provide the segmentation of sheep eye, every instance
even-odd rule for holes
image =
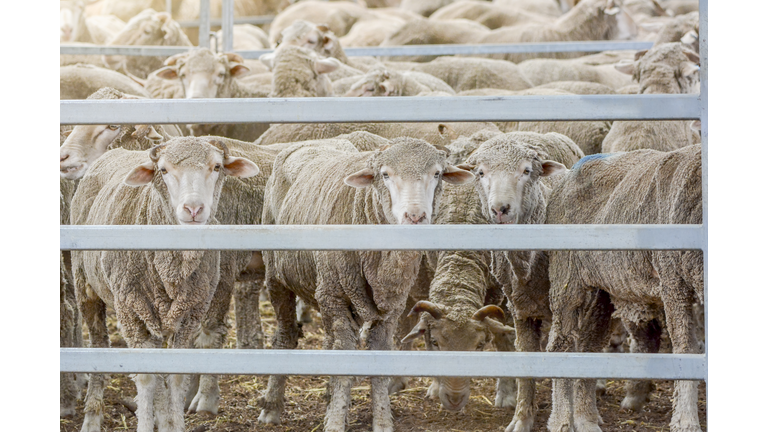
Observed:
[[[214,168],[214,171],[219,172],[221,168],[221,165],[220,164],[216,164]]]
[[[167,170],[165,168],[161,168],[161,172],[163,175],[167,174]]]
[[[152,30],[151,28],[147,28],[143,29],[143,31],[145,34],[151,34]]]
[[[115,130],[119,129],[120,126],[118,125],[109,125],[108,128],[109,129],[114,131]]]
[[[429,340],[432,345],[437,347],[438,345],[438,343],[435,338],[434,340],[433,338]]]
[[[389,179],[389,175],[387,173],[383,173],[382,176],[385,180],[388,180]]]
[[[478,173],[479,177],[483,177],[484,175],[483,171],[481,169]]]
[[[525,175],[529,175],[531,171],[529,168],[526,168],[523,173]]]
[[[435,179],[439,178],[440,173],[439,171],[434,174],[434,178],[437,178]]]

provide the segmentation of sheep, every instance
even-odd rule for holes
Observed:
[[[284,29],[288,27],[298,20],[303,20],[318,24],[324,24],[338,37],[344,36],[357,21],[363,19],[370,19],[375,16],[366,8],[352,2],[329,2],[311,0],[295,3],[278,14],[270,25],[269,34],[269,42],[273,47],[277,46],[280,36]]]
[[[584,64],[576,60],[544,59],[532,59],[521,62],[518,66],[519,70],[530,80],[533,85],[537,86],[557,81],[578,81],[593,82],[605,85],[614,89],[618,89],[631,83],[631,78],[617,71],[612,64],[595,66]]]
[[[173,96],[180,96],[188,99],[201,98],[252,98],[267,97],[272,89],[266,87],[248,86],[241,83],[238,78],[246,74],[249,70],[243,63],[242,57],[233,53],[225,53],[217,54],[206,48],[196,48],[186,53],[178,54],[167,59],[165,67],[153,73],[152,76],[175,83]],[[241,123],[239,124],[201,124],[188,126],[193,135],[218,135],[245,141],[254,141],[270,126],[265,123]],[[162,92],[170,87],[165,86],[161,87],[151,83],[148,78],[146,86],[154,91],[153,97],[163,96]]]
[[[522,0],[493,0],[493,4],[508,7],[515,7],[523,10],[541,15],[553,17],[559,17],[573,8],[575,3],[579,3],[579,0]]]
[[[459,44],[476,43],[492,31],[478,22],[464,19],[438,20],[419,19],[407,22],[394,32],[390,34],[382,41],[381,46],[421,45],[435,44]],[[418,56],[391,56],[384,58],[391,61],[402,60],[416,62],[427,62],[433,60],[438,56],[430,55],[422,55]]]
[[[473,175],[446,163],[446,153],[421,140],[412,138],[395,138],[388,148],[373,152],[360,152],[347,141],[336,140],[332,143],[300,143],[283,150],[276,159],[267,185],[262,224],[429,224],[434,219],[442,191],[442,182],[462,184],[471,180]],[[393,349],[393,334],[409,293],[418,273],[422,255],[420,251],[362,252],[292,252],[265,251],[266,283],[278,322],[274,349],[291,349],[296,347],[299,330],[295,321],[295,299],[297,295],[320,310],[326,332],[323,347],[327,349],[355,349],[358,327],[365,322],[371,322],[366,345],[373,350]],[[330,400],[325,417],[325,431],[345,432],[352,379],[348,377],[331,377],[329,385]],[[387,377],[372,377],[373,431],[393,431],[393,422],[389,406]],[[271,376],[265,396],[259,401],[263,408],[258,421],[266,423],[279,423],[286,376]]]
[[[493,30],[485,36],[476,41],[476,43],[507,43],[544,42],[625,39],[632,39],[637,33],[637,25],[616,0],[582,0],[574,8],[551,24],[547,25],[521,25]],[[586,54],[576,52],[574,53],[539,53],[495,54],[485,55],[491,58],[497,58],[509,60],[516,63],[533,58],[573,58]]]
[[[82,0],[77,1],[69,0],[62,0],[60,3],[60,42],[79,42],[99,44],[104,44],[121,31],[126,24],[114,15],[106,15],[87,17],[85,10],[85,5]]]
[[[335,95],[328,75],[341,67],[341,63],[334,58],[322,58],[313,51],[308,49],[291,45],[283,45],[272,53],[262,55],[259,60],[272,70],[272,89],[269,97],[327,97]]]
[[[428,17],[438,10],[454,2],[456,0],[402,0],[400,4],[400,8],[416,14]]]
[[[167,341],[169,348],[190,348],[195,332],[209,307],[219,278],[219,251],[73,251],[72,255],[77,301],[89,331],[91,347],[108,347],[109,343],[105,321],[106,305],[112,306],[116,313],[122,335],[130,348],[159,348]],[[144,152],[115,149],[103,155],[81,180],[72,202],[72,223],[76,225],[150,224],[164,225],[217,223],[215,215],[225,176],[246,178],[258,174],[259,168],[250,160],[231,156],[223,144],[192,137],[178,137]],[[152,431],[156,422],[162,430],[184,431],[183,405],[187,381],[185,375],[136,375],[138,431]],[[101,431],[104,377],[92,373],[85,402],[85,418],[82,431]]]
[[[596,352],[602,349],[609,336],[611,314],[619,316],[633,339],[632,352],[658,352],[661,323],[666,322],[674,353],[700,353],[693,310],[696,304],[703,302],[703,260],[701,251],[639,251],[553,251],[550,255],[550,263],[552,323],[547,352]],[[692,145],[669,152],[645,150],[588,157],[577,163],[553,190],[547,207],[546,224],[702,224],[701,145]],[[549,430],[568,430],[577,426],[581,430],[599,431],[600,418],[595,406],[595,379],[553,380],[552,409],[548,424]],[[675,381],[672,419],[670,426],[672,431],[701,431],[698,416],[698,381]],[[641,382],[630,382],[622,408],[638,409],[646,399],[649,388]]]
[[[99,14],[111,14],[116,16],[126,22],[147,9],[153,9],[157,11],[166,11],[166,4],[165,0],[101,0],[102,6]],[[178,11],[183,0],[172,0],[172,10]]]
[[[148,98],[149,94],[145,91],[143,87],[124,75],[114,71],[91,65],[69,65],[60,67],[60,100],[84,99],[104,87],[110,87],[127,94]]]
[[[378,46],[390,35],[403,25],[406,21],[396,17],[384,17],[373,20],[358,21],[352,26],[347,34],[338,39],[343,47],[355,47]]]
[[[560,174],[584,156],[580,149],[568,137],[555,133],[542,134],[527,132],[513,132],[496,136],[481,144],[460,167],[471,170],[475,175],[475,188],[480,198],[483,215],[490,224],[535,224],[544,222],[549,188],[553,181],[550,177]],[[543,328],[551,318],[548,299],[549,283],[547,272],[548,254],[544,251],[502,251],[493,254],[492,270],[504,288],[512,309],[516,333],[516,351],[540,351]],[[530,431],[535,417],[535,384],[533,379],[519,379],[515,416],[505,431]]]
[[[546,24],[553,21],[552,17],[529,12],[523,9],[511,6],[506,6],[486,1],[470,0],[461,0],[453,3],[440,9],[429,17],[430,20],[434,20],[467,19],[475,21],[491,29],[531,23]]]
[[[659,45],[664,43],[679,42],[683,42],[697,54],[699,51],[698,41],[699,21],[699,13],[697,11],[682,15],[676,16],[660,30],[655,40],[654,45]]]
[[[416,65],[411,69],[418,72],[427,73],[440,79],[449,85],[457,92],[481,88],[493,88],[511,90],[523,90],[534,86],[515,63],[499,60],[472,58],[448,57],[440,57],[430,62]],[[397,64],[393,65],[385,63],[390,68],[399,69]]]
[[[394,70],[389,70],[383,65],[371,68],[363,77],[356,77],[357,81],[353,82],[345,93],[341,93],[342,88],[337,86],[338,81],[334,83],[334,91],[338,94],[342,94],[346,97],[375,96],[415,96],[423,92],[440,91],[455,95],[454,90],[443,81],[429,74],[417,72],[398,72]]]
[[[258,27],[250,24],[239,24],[233,26],[233,45],[232,50],[236,51],[245,50],[260,50],[270,48],[268,39],[268,35],[265,31]],[[223,30],[216,31],[216,42],[218,47],[224,48],[223,39]]]
[[[410,333],[402,339],[403,345],[423,336],[428,350],[452,351],[470,351],[481,350],[492,341],[498,350],[513,351],[514,330],[504,324],[505,318],[503,310],[497,306],[503,297],[503,290],[490,271],[491,253],[487,251],[442,251],[437,253],[434,274],[428,286],[428,301],[419,301],[412,307],[409,316],[421,314],[421,318]],[[480,206],[480,202],[472,184],[466,185],[445,185],[438,215],[435,219],[436,224],[486,224]],[[444,408],[453,411],[460,411],[470,399],[469,377],[435,378],[427,393],[430,398],[439,398]],[[504,378],[497,387],[496,407],[515,405],[515,394],[514,379]]]
[[[178,23],[171,19],[170,13],[158,12],[152,9],[146,9],[128,21],[122,31],[109,41],[108,46],[132,45],[189,46],[193,45],[184,33]],[[115,70],[125,71],[144,79],[153,71],[161,67],[165,58],[161,57],[105,55],[101,58],[108,68]]]
[[[615,66],[621,71],[632,74],[634,79],[640,85],[639,94],[694,94],[699,92],[699,56],[686,48],[680,43],[670,43],[654,46],[651,50],[641,51],[636,54],[636,61]],[[616,121],[602,143],[602,153],[608,153],[646,148],[668,151],[699,142],[699,138],[690,128],[690,123],[685,121],[655,121],[651,122],[635,121]]]

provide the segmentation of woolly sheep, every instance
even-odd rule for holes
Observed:
[[[526,11],[546,16],[557,17],[570,10],[579,0],[549,0],[493,0],[493,4],[501,6],[521,8]]]
[[[167,340],[169,348],[190,348],[196,331],[209,306],[219,279],[219,251],[111,251],[73,252],[72,256],[77,299],[89,331],[91,347],[109,347],[105,319],[107,304],[115,310],[123,337],[130,348],[160,348]],[[72,202],[72,222],[77,225],[148,224],[154,225],[217,224],[215,215],[225,176],[249,177],[258,174],[258,166],[246,159],[230,156],[224,144],[191,137],[173,139],[146,152],[134,152],[122,149],[115,149],[103,155],[81,180]],[[185,375],[136,375],[138,431],[152,431],[156,421],[165,430],[184,431],[183,407],[187,381]],[[82,431],[101,431],[102,403],[104,376],[91,374],[85,405],[85,419]]]
[[[684,43],[695,52],[699,52],[698,36],[699,26],[699,13],[697,11],[682,15],[676,16],[661,29],[656,37],[654,45],[659,45],[665,43],[680,42]]]
[[[464,19],[440,20],[419,19],[407,22],[394,32],[387,36],[380,46],[422,45],[435,44],[460,44],[475,43],[491,32],[488,28],[474,21]],[[430,55],[422,55],[418,56],[391,56],[384,58],[391,61],[402,60],[416,62],[425,62],[433,60],[438,56]]]
[[[400,8],[416,14],[428,17],[436,11],[454,2],[456,0],[402,0],[400,4]]]
[[[70,65],[60,67],[60,100],[84,99],[104,87],[108,87],[113,88],[127,94],[143,97],[150,97],[144,88],[131,79],[120,73],[107,69],[91,65]]]
[[[695,94],[699,92],[699,56],[686,48],[680,43],[669,43],[655,46],[650,50],[637,52],[635,62],[617,65],[616,68],[626,73],[631,73],[640,86],[639,94]],[[634,121],[616,121],[603,141],[602,152],[606,153],[635,150],[645,148],[668,151],[700,142],[699,137],[690,129],[690,122],[682,121],[654,121],[650,122]]]
[[[658,352],[661,322],[666,322],[675,355],[700,353],[693,310],[695,303],[703,303],[703,261],[701,251],[552,251],[550,257],[552,323],[547,352],[599,352],[608,340],[612,313],[619,316],[633,339],[632,352]],[[548,203],[546,224],[702,224],[701,145],[692,145],[670,152],[647,150],[587,157],[574,166],[553,190]],[[599,431],[599,417],[595,403],[595,380],[583,379],[575,382],[571,380],[553,380],[552,409],[548,424],[549,430],[568,430],[578,424],[586,430]],[[698,416],[698,381],[675,381],[671,431],[701,431]],[[631,381],[622,408],[638,409],[647,397],[648,387],[638,389]],[[570,400],[582,401],[571,406]]]
[[[366,8],[354,3],[342,1],[338,2],[329,2],[311,0],[295,3],[288,7],[277,15],[270,25],[269,34],[269,41],[273,47],[277,46],[282,31],[298,20],[303,20],[318,24],[326,25],[334,34],[340,37],[345,35],[358,20],[371,18],[375,16]]]
[[[87,16],[85,9],[85,5],[83,1],[66,0],[60,2],[60,42],[81,42],[99,44],[104,44],[121,31],[126,24],[117,17],[113,15]]]
[[[449,57],[440,57],[430,62],[416,65],[411,70],[430,74],[440,79],[449,85],[457,92],[481,88],[493,88],[511,90],[523,90],[533,86],[531,82],[519,68],[513,63],[500,60],[473,58]],[[398,69],[398,65],[392,65],[387,67]]]
[[[487,1],[469,0],[462,0],[455,2],[440,9],[430,16],[430,20],[468,19],[479,23],[491,29],[496,29],[502,27],[506,27],[521,24],[537,23],[542,24],[553,22],[553,17],[530,12],[513,6],[501,5]]]
[[[574,8],[551,24],[540,25],[536,24],[513,26],[494,30],[475,42],[484,44],[491,43],[516,43],[603,40],[620,40],[633,38],[637,33],[637,25],[616,0],[582,0]],[[570,58],[579,57],[585,53],[548,53],[492,54],[486,57],[506,59],[517,63],[527,59],[544,57],[555,58]]]
[[[305,48],[289,45],[285,45],[278,48],[273,53],[261,55],[260,59],[272,72],[272,90],[269,97],[327,97],[335,95],[328,74],[341,67],[341,63],[334,58],[322,58],[313,51]]]
[[[576,60],[542,59],[532,59],[521,62],[518,66],[520,71],[536,86],[558,81],[578,81],[593,82],[605,85],[614,89],[620,88],[631,83],[631,78],[615,69],[613,65],[603,65],[595,66],[584,64]]]
[[[109,41],[108,46],[136,45],[147,46],[193,46],[176,21],[175,22],[167,12],[157,12],[152,9],[146,9],[128,21],[122,31]],[[104,55],[102,59],[105,65],[110,69],[128,72],[141,78],[145,78],[153,71],[161,67],[165,58],[161,57]]]
[[[461,167],[472,170],[475,175],[475,186],[481,202],[483,215],[489,223],[502,224],[535,224],[544,222],[551,177],[563,172],[583,157],[583,153],[569,138],[556,133],[541,134],[528,132],[515,132],[494,136],[475,150]],[[543,328],[550,319],[549,300],[549,279],[547,273],[547,251],[504,251],[493,253],[493,272],[504,288],[512,309],[516,333],[516,351],[540,351]],[[533,379],[519,379],[515,416],[505,431],[531,431],[535,414],[535,384]]]
[[[411,138],[393,139],[390,147],[376,152],[359,152],[348,141],[334,140],[336,144],[299,143],[279,153],[267,186],[262,224],[429,224],[435,218],[443,181],[460,184],[471,181],[471,174],[446,163],[446,154],[424,141]],[[266,282],[277,317],[278,327],[273,347],[277,349],[295,349],[299,332],[294,315],[296,295],[318,308],[323,316],[325,334],[324,349],[355,349],[359,326],[371,321],[366,344],[372,351],[393,349],[393,337],[398,318],[404,310],[407,297],[418,273],[422,254],[417,251],[368,252],[292,252],[265,251]],[[332,377],[328,385],[330,398],[326,413],[324,431],[345,432],[352,379],[348,377]],[[373,430],[379,432],[394,430],[388,395],[389,377],[372,377]],[[283,404],[285,376],[271,376],[265,396],[260,401],[263,408],[258,421],[278,424]]]
[[[373,96],[415,96],[423,92],[440,91],[455,95],[454,90],[443,81],[429,74],[417,72],[401,72],[387,69],[383,64],[370,69],[367,73],[351,85],[345,93],[338,92],[336,93],[348,97]],[[334,91],[342,89],[335,82]]]

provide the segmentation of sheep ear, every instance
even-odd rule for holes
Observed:
[[[350,186],[357,188],[364,188],[372,185],[374,180],[375,174],[373,170],[369,168],[366,168],[355,173],[350,175],[344,179],[344,183]]]
[[[604,11],[606,15],[615,15],[619,13],[620,12],[620,8],[616,6],[613,7],[609,8],[608,8]]]
[[[178,77],[177,71],[175,66],[166,66],[156,71],[155,74],[160,78],[170,80],[177,79]]]
[[[140,165],[135,168],[128,174],[124,180],[124,183],[129,186],[142,186],[150,183],[154,176],[154,163],[150,161],[144,164]]]
[[[457,138],[457,134],[455,132],[452,127],[446,124],[439,124],[438,127],[438,132],[441,137],[447,140],[451,140],[451,141]]]
[[[239,63],[235,63],[230,67],[229,71],[231,76],[237,78],[245,75],[250,71],[249,67]]]
[[[323,74],[332,72],[338,69],[342,65],[337,59],[333,58],[323,58],[325,59],[320,59],[316,61],[315,65],[315,69],[318,74]]]
[[[626,59],[614,64],[614,68],[618,71],[625,74],[632,75],[634,74],[635,66],[634,62]]]
[[[427,324],[423,320],[419,320],[419,321],[409,334],[404,337],[401,341],[401,343],[407,343],[411,342],[415,340],[419,337],[423,336],[427,329]]]
[[[488,320],[486,322],[490,331],[494,336],[494,338],[499,337],[508,337],[510,334],[514,336],[515,332],[514,328],[510,327],[493,320]]]
[[[260,171],[257,165],[253,162],[247,159],[239,157],[231,157],[231,156],[224,161],[224,172],[228,175],[240,178],[249,178],[257,175]]]
[[[696,31],[694,30],[690,30],[692,31],[687,32],[681,39],[680,41],[685,44],[690,45],[697,43],[698,39],[698,35]]]
[[[540,177],[546,177],[558,174],[562,172],[567,171],[567,168],[562,164],[558,162],[554,161],[547,160],[547,161],[542,162],[542,167],[543,171]]]
[[[452,165],[448,165],[445,169],[443,173],[443,180],[450,184],[459,185],[468,183],[474,180],[474,175],[470,172],[466,170],[456,167]]]
[[[685,62],[682,68],[682,76],[687,77],[692,75],[700,70],[700,67],[696,64],[689,62]]]
[[[640,50],[635,53],[634,60],[637,61],[639,60],[648,53],[649,50],[645,49],[647,50]]]
[[[474,170],[476,166],[477,165],[468,164],[464,163],[466,164],[461,164],[456,166],[457,168],[472,172]]]
[[[690,122],[689,127],[691,131],[696,132],[700,134],[701,132],[701,120],[695,120]]]
[[[259,57],[259,59],[263,65],[264,64],[269,70],[272,70],[274,66],[274,60],[275,56],[274,52],[271,53],[264,54]]]
[[[318,30],[322,32],[327,32],[330,30],[328,26],[329,25],[323,24],[318,24],[317,27]]]

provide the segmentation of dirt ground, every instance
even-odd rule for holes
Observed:
[[[286,403],[281,426],[266,426],[256,422],[260,411],[256,406],[256,400],[267,384],[267,376],[220,376],[221,400],[218,416],[195,414],[186,416],[187,432],[239,432],[252,431],[281,432],[313,432],[322,431],[325,403],[323,397],[327,377],[290,377],[286,389]],[[426,398],[429,378],[411,378],[407,389],[391,396],[393,414],[397,432],[446,432],[503,431],[514,415],[514,408],[494,408],[495,379],[473,379],[472,394],[469,404],[459,413],[443,410],[439,402]],[[598,408],[603,421],[602,430],[606,432],[627,431],[669,431],[672,407],[673,381],[655,381],[656,389],[641,412],[628,412],[619,408],[624,394],[623,381],[608,381],[607,393],[598,399]],[[137,425],[136,416],[120,402],[135,397],[135,385],[128,375],[111,375],[110,382],[105,391],[105,414],[103,429],[107,431],[135,430]],[[353,387],[348,431],[370,431],[372,422],[369,393],[370,382],[366,378]],[[537,404],[539,408],[533,430],[545,432],[551,404],[551,380],[537,381]],[[315,313],[314,322],[304,326],[305,338],[300,341],[300,349],[319,349],[322,341],[322,330],[318,328],[319,316]],[[60,420],[60,432],[79,432],[83,419],[83,403],[79,401],[75,418]],[[262,302],[261,309],[263,327],[268,341],[274,330],[274,314],[269,302]],[[699,387],[699,415],[702,428],[706,432],[706,390],[703,382]],[[116,329],[115,322],[112,318],[109,322],[113,347],[126,347]],[[227,348],[235,348],[235,328],[229,332]]]

